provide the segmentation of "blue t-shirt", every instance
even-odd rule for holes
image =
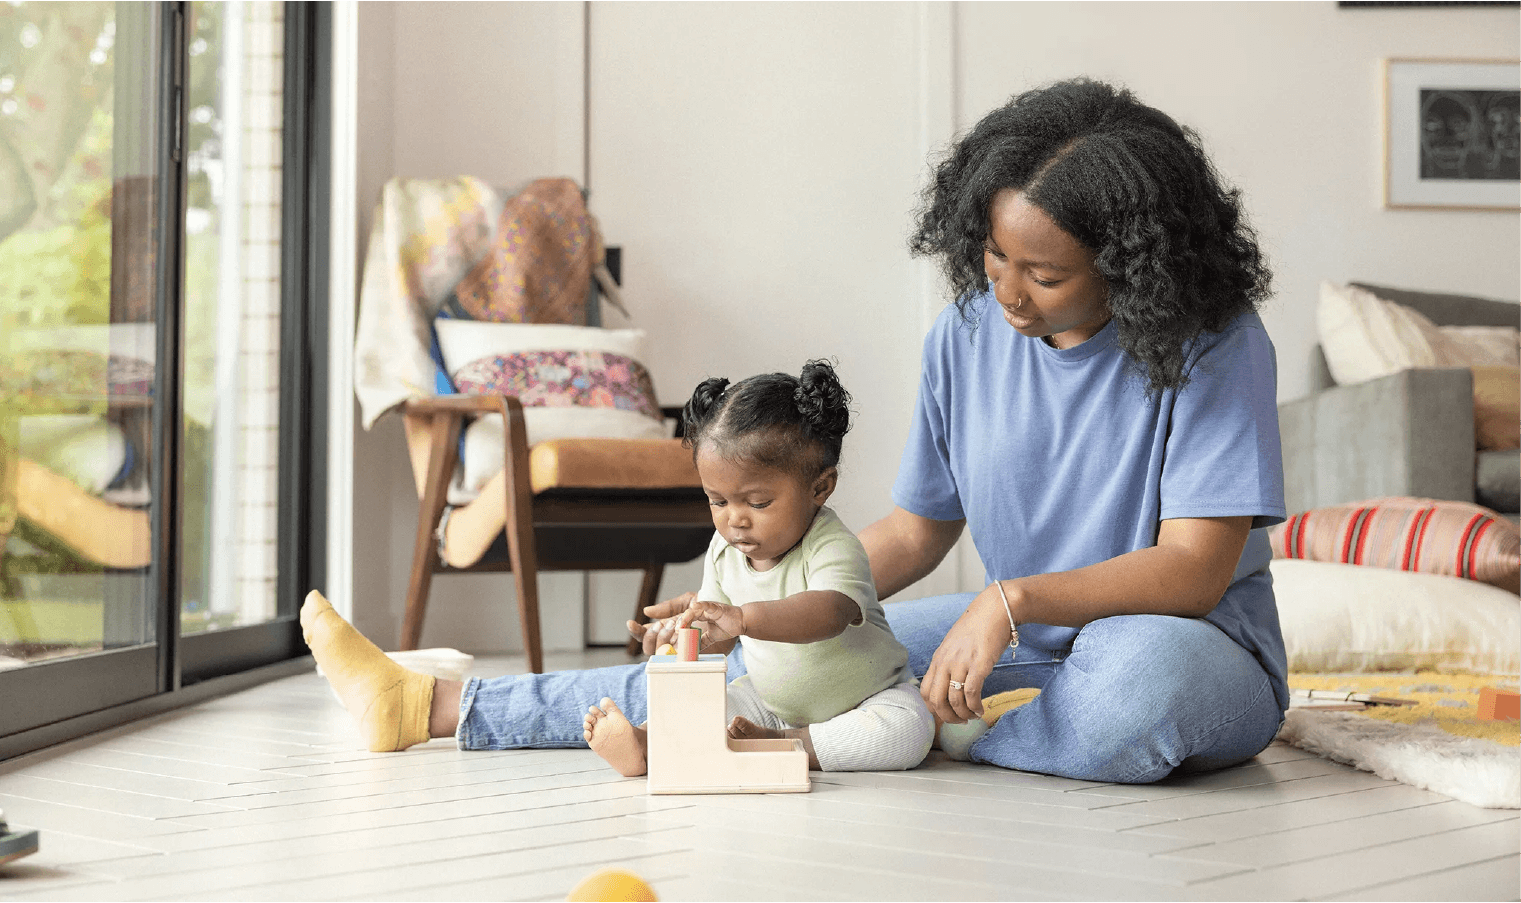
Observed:
[[[1257,658],[1272,678],[1280,702],[1287,705],[1285,652],[1267,566],[1272,555],[1264,529],[1285,520],[1281,451],[1276,408],[1276,364],[1273,346],[1257,314],[1243,314],[1220,333],[1205,333],[1187,350],[1187,385],[1146,398],[1143,373],[1116,344],[1117,328],[1113,320],[1085,343],[1062,351],[1020,334],[1003,320],[987,292],[973,301],[969,325],[953,305],[942,312],[925,340],[919,400],[892,495],[898,507],[933,520],[965,519],[989,581],[1075,569],[1155,545],[1162,519],[1251,515],[1253,527],[1230,588],[1207,619]],[[1021,639],[1041,649],[1066,650],[1078,633],[1075,628],[1021,624]]]

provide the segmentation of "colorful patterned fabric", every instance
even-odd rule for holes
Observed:
[[[1514,523],[1485,508],[1468,503],[1409,498],[1384,498],[1306,511],[1271,529],[1269,534],[1275,557],[1353,564],[1468,578],[1515,592],[1521,591],[1521,532]]]
[[[489,251],[504,199],[495,189],[478,179],[461,177],[441,180],[392,179],[385,185],[375,214],[365,258],[355,341],[355,390],[361,409],[361,424],[368,430],[382,414],[410,398],[435,395],[435,367],[430,352],[430,324],[454,286]]]
[[[528,351],[480,358],[465,365],[454,374],[455,385],[462,394],[514,395],[527,407],[600,407],[631,411],[661,420],[652,379],[644,366],[632,358],[612,353],[589,351]]]
[[[487,255],[462,278],[443,308],[453,317],[491,322],[586,325],[586,300],[594,267],[602,260],[602,245],[579,188],[571,179],[539,179],[504,204],[495,239]]]

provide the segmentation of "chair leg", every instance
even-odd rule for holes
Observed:
[[[663,576],[664,564],[657,562],[651,562],[646,565],[635,607],[633,618],[636,624],[645,624],[649,620],[643,609],[656,603],[660,585]],[[627,645],[628,655],[639,656],[644,653],[641,640],[631,638]]]
[[[433,418],[428,474],[419,510],[411,572],[409,579],[400,646],[400,650],[414,650],[418,647],[433,574],[437,563],[437,543],[435,532],[446,501],[447,485],[455,464],[454,444],[458,437],[459,421],[454,416],[438,415]]]
[[[505,469],[508,477],[505,481],[506,505],[505,530],[511,568],[514,573],[523,639],[531,673],[543,673],[543,661],[537,577],[537,555],[533,521],[533,499],[529,479],[526,434],[521,405],[512,398],[510,405],[504,398],[503,411],[506,436]]]

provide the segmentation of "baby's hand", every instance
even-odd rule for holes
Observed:
[[[693,601],[686,610],[676,620],[676,626],[680,628],[695,626],[702,630],[702,644],[703,648],[730,641],[743,635],[744,625],[742,609],[738,606],[708,601]]]
[[[688,591],[676,597],[645,608],[643,614],[650,619],[647,623],[639,624],[632,620],[625,622],[633,639],[640,641],[643,652],[647,655],[654,654],[662,644],[674,644],[675,638],[676,616],[685,611],[688,606],[696,597],[695,592]]]

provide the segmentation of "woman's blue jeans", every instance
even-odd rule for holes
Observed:
[[[983,685],[984,697],[1014,689],[1036,687],[1043,691],[1035,700],[1006,714],[970,748],[972,760],[1021,770],[1096,781],[1148,784],[1176,771],[1210,771],[1249,760],[1267,746],[1276,734],[1283,717],[1269,678],[1256,659],[1206,620],[1140,614],[1103,619],[1084,626],[1069,649],[1045,649],[1023,642],[1012,659],[1007,651]],[[588,708],[605,697],[613,698],[635,725],[647,720],[643,664],[467,681],[463,689],[457,738],[460,748],[476,750],[585,747],[581,726]],[[969,593],[885,604],[886,617],[899,640],[908,648],[914,675],[923,676],[941,639],[976,594]],[[738,648],[729,658],[729,680],[745,672]]]

